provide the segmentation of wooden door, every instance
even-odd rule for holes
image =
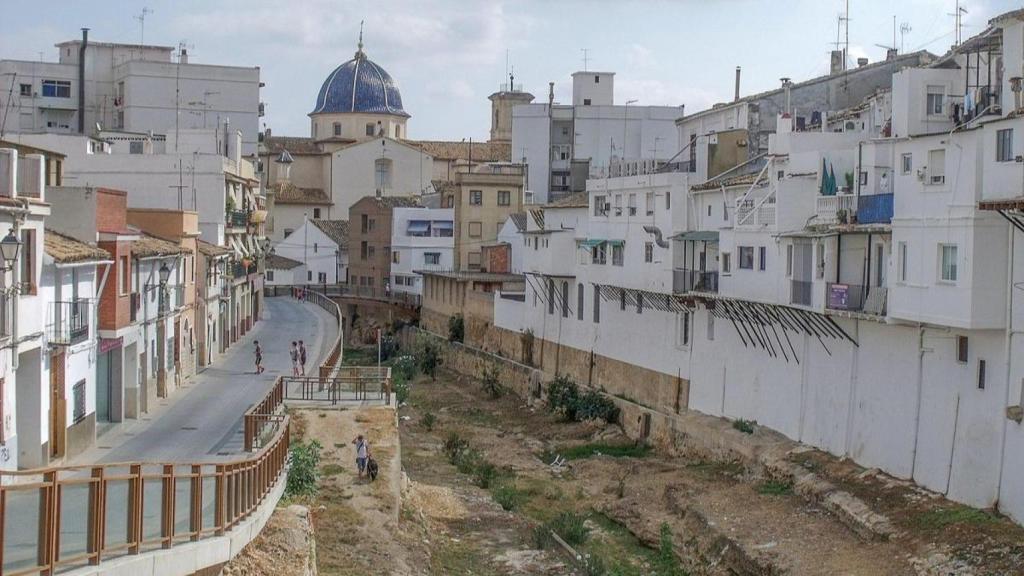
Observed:
[[[51,356],[50,372],[51,376],[50,427],[50,454],[52,458],[60,458],[64,456],[66,448],[66,431],[67,425],[66,410],[65,367],[65,355],[62,349]]]

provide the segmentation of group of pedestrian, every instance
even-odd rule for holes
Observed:
[[[302,287],[291,287],[292,296],[301,302],[306,300],[306,289]]]
[[[292,363],[293,371],[293,376],[305,376],[306,365],[307,361],[307,353],[303,340],[296,342],[292,340],[289,355]],[[263,357],[263,351],[258,339],[254,343],[255,348],[254,352],[255,356],[255,374],[260,375],[266,370],[262,365]]]

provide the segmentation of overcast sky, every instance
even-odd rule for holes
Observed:
[[[743,66],[743,94],[774,88],[784,75],[800,81],[828,71],[828,52],[836,38],[836,22],[846,0],[678,0],[674,1],[550,0],[489,1],[477,0],[39,0],[18,2],[10,1],[0,22],[0,58],[56,60],[55,42],[80,37],[79,27],[91,27],[91,40],[138,43],[141,37],[138,16],[145,6],[153,11],[145,17],[145,42],[173,46],[185,41],[193,62],[261,66],[267,126],[282,135],[309,135],[308,113],[326,76],[355,52],[360,20],[365,20],[365,52],[396,79],[410,115],[409,136],[418,139],[486,139],[489,128],[489,95],[505,82],[506,56],[515,68],[515,82],[545,101],[548,82],[554,80],[556,100],[569,101],[571,73],[584,68],[582,48],[589,49],[589,69],[616,72],[616,102],[637,98],[640,104],[685,105],[690,113],[732,97],[735,65]],[[954,40],[953,0],[851,0],[850,54],[879,60],[885,51],[875,45],[893,43],[893,18],[912,27],[902,40],[906,51],[925,49],[941,55]],[[1021,7],[1018,0],[963,0],[965,38],[982,31],[991,17]]]

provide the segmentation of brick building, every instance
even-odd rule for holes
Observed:
[[[350,217],[348,229],[349,263],[349,285],[355,290],[371,296],[383,296],[390,293],[392,221],[394,208],[407,207],[416,207],[420,205],[418,198],[405,196],[394,196],[374,197],[368,196],[357,201],[350,210]]]

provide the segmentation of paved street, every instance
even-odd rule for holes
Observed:
[[[210,460],[222,456],[235,455],[243,449],[242,413],[263,397],[277,376],[292,374],[288,349],[291,341],[305,340],[309,356],[306,372],[313,372],[333,340],[336,328],[333,318],[317,305],[299,302],[288,297],[267,298],[264,318],[221,357],[168,400],[161,400],[153,413],[99,438],[95,449],[76,459],[76,463],[144,461],[153,462],[179,462]],[[259,340],[263,346],[265,372],[259,376],[254,375],[253,340]]]

